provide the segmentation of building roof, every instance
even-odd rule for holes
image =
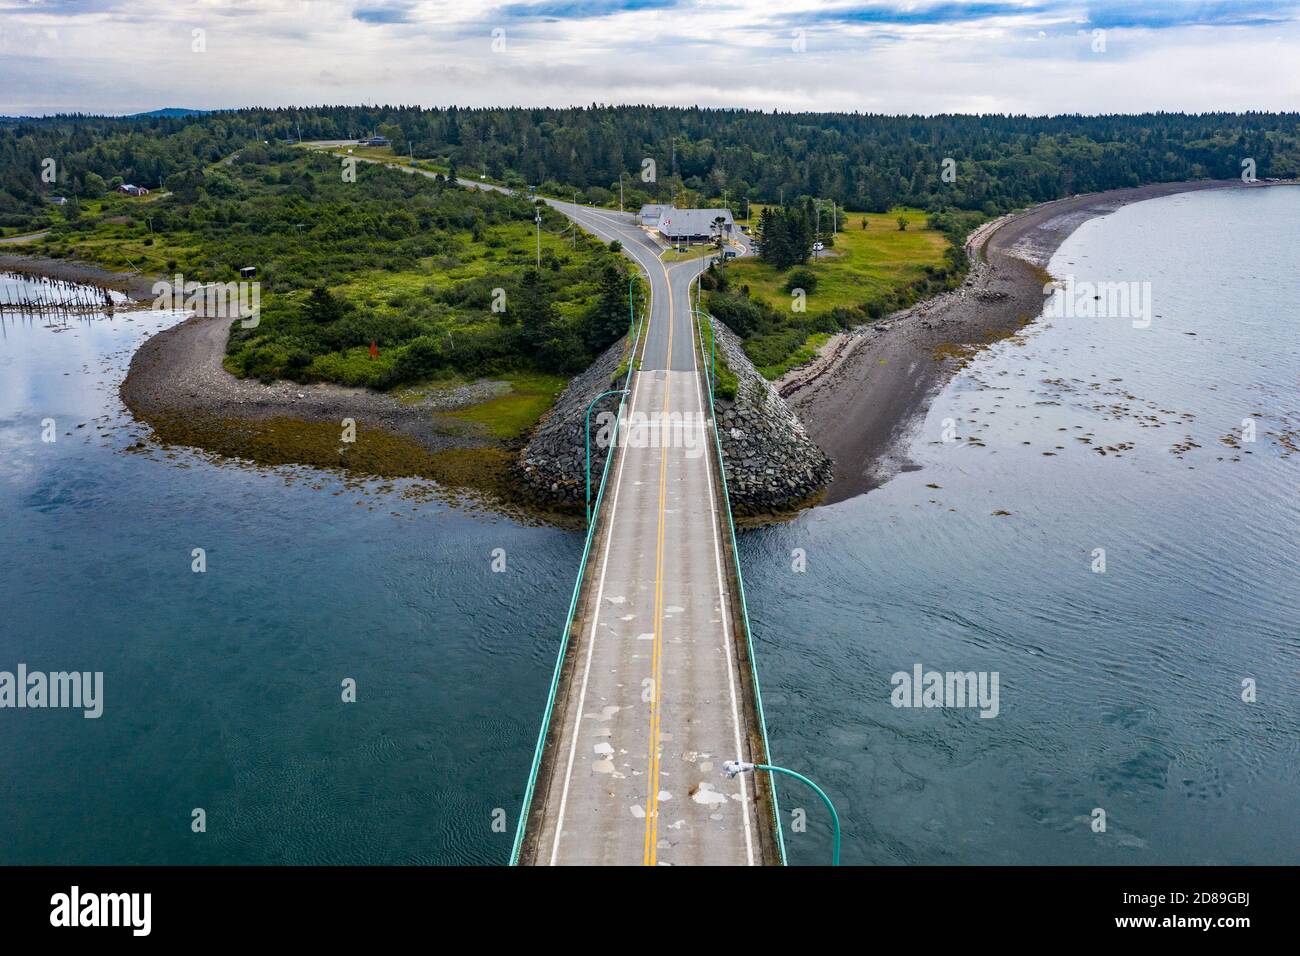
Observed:
[[[663,211],[671,206],[662,204],[644,204],[638,213],[640,222],[644,225],[656,225]]]
[[[713,235],[713,221],[720,216],[724,219],[726,230],[734,227],[734,221],[730,210],[723,208],[701,209],[679,209],[668,205],[662,212],[657,226],[661,234],[676,236]]]

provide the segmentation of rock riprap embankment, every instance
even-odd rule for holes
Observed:
[[[734,400],[717,400],[716,409],[732,507],[739,515],[757,515],[789,510],[811,502],[829,484],[833,463],[807,435],[797,416],[748,359],[737,337],[719,323],[718,348],[739,383]],[[627,344],[621,339],[571,382],[541,422],[519,456],[516,469],[527,498],[550,507],[581,508],[585,500],[584,416],[590,403],[604,391],[623,387]],[[616,412],[620,396],[610,395],[597,402],[591,412],[591,470],[594,497],[607,456],[608,416]]]
[[[719,352],[738,381],[734,400],[716,398],[715,407],[732,508],[739,514],[750,515],[784,511],[812,502],[832,480],[833,462],[807,434],[802,423],[770,383],[760,374],[745,353],[738,337],[717,320],[712,320]]]
[[[625,368],[623,362],[629,347],[625,336],[601,354],[589,368],[572,379],[556,402],[535,428],[533,435],[520,454],[516,466],[524,497],[550,507],[582,507],[585,501],[585,417],[591,401],[603,392],[623,386]],[[620,395],[610,395],[597,402],[591,411],[591,457],[592,493],[594,498],[608,451],[608,443],[600,438],[610,430],[601,431],[602,413],[616,413]]]

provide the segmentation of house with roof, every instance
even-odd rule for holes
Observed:
[[[665,209],[671,208],[671,206],[663,204],[646,204],[641,207],[638,217],[640,226],[651,228],[656,228],[658,224],[660,217]]]
[[[720,233],[723,241],[730,240],[735,227],[731,210],[723,208],[684,209],[668,206],[662,210],[656,227],[662,238],[670,242],[704,242],[714,240]]]

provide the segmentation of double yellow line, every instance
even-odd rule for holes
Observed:
[[[668,449],[661,429],[667,427],[670,402],[669,374],[671,363],[674,317],[673,297],[671,283],[667,269],[660,260],[666,284],[669,315],[663,411],[661,419],[659,439],[661,447],[654,612],[653,624],[652,669],[647,776],[648,782],[643,862],[646,866],[655,866],[657,860],[658,798],[660,787],[660,755],[663,630],[663,576],[665,552],[664,546],[666,519],[666,484]]]

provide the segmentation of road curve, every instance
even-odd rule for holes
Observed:
[[[538,865],[750,865],[778,862],[763,826],[771,816],[757,812],[753,783],[744,775],[728,780],[721,771],[725,760],[763,761],[750,744],[762,737],[752,725],[742,634],[736,633],[713,437],[699,368],[690,291],[706,260],[690,260],[668,267],[660,257],[661,247],[627,215],[546,198],[546,203],[604,241],[616,241],[647,276],[651,294],[640,368],[632,375],[624,428],[613,459],[544,755],[519,862]],[[498,190],[502,188],[460,179],[462,185]]]
[[[575,630],[548,754],[537,789],[524,861],[536,864],[637,865],[751,865],[766,862],[751,784],[744,776],[728,781],[720,772],[724,759],[753,759],[723,544],[723,527],[706,404],[698,371],[689,290],[702,262],[690,261],[669,267],[658,257],[658,247],[628,218],[553,201],[553,206],[599,237],[617,240],[648,275],[653,294],[641,370],[633,375],[624,442],[614,458],[582,600],[581,628]]]

